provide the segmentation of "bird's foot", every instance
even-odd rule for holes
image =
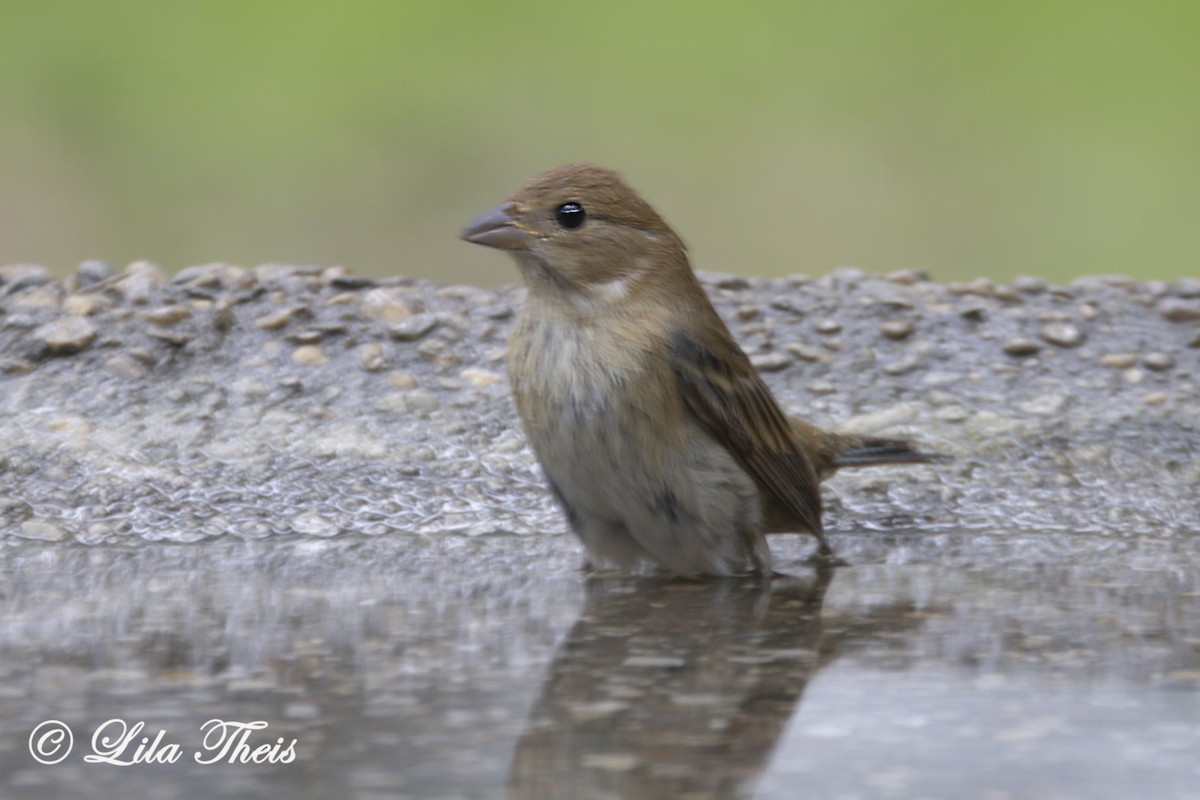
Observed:
[[[833,550],[827,544],[823,544],[815,552],[806,559],[806,563],[811,564],[819,568],[838,567],[849,566],[851,563],[837,556]]]

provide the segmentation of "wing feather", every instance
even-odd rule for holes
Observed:
[[[828,548],[823,535],[818,477],[811,462],[793,433],[787,418],[746,356],[732,341],[722,357],[690,333],[678,332],[672,339],[671,362],[688,409],[706,430],[735,456],[762,489],[770,493]]]

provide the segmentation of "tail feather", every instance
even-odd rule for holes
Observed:
[[[834,461],[836,467],[856,467],[876,465],[926,463],[934,463],[950,461],[950,457],[944,455],[927,453],[917,450],[912,442],[900,439],[889,439],[864,437],[851,446],[839,452]]]

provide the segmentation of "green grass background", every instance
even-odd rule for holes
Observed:
[[[487,285],[516,280],[507,259],[456,240],[460,226],[531,174],[562,162],[587,160],[620,169],[686,239],[698,268],[755,275],[820,274],[844,264],[875,271],[922,267],[941,281],[1037,274],[1062,283],[1082,274],[1119,273],[1160,280],[1200,272],[1200,2],[648,2],[435,2],[195,0],[76,2],[5,0],[0,6],[0,263],[39,263],[66,274],[82,259],[154,260],[170,271],[209,261],[341,264],[370,275],[402,274]]]

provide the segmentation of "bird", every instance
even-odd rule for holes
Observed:
[[[691,266],[684,242],[618,172],[589,164],[567,164],[532,177],[495,208],[472,220],[461,233],[462,240],[507,252],[515,261],[528,292],[508,342],[507,372],[518,415],[555,500],[587,552],[586,569],[619,571],[660,570],[680,576],[717,576],[773,573],[766,533],[809,533],[819,542],[815,558],[836,559],[823,528],[819,483],[843,466],[936,462],[941,457],[919,451],[912,442],[828,431],[786,414],[716,311]]]

